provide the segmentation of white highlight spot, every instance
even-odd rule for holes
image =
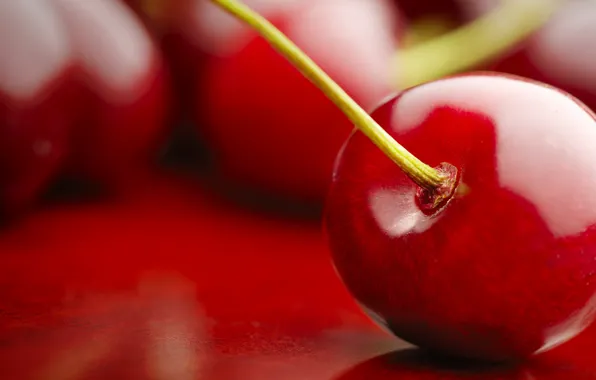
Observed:
[[[596,312],[596,295],[591,298],[581,310],[573,316],[561,324],[552,328],[546,332],[546,343],[536,352],[539,353],[552,349],[576,336],[590,325]]]
[[[119,0],[52,0],[59,6],[60,12],[75,46],[78,58],[90,76],[100,84],[101,93],[107,101],[128,101],[137,95],[139,84],[147,74],[151,67],[153,55],[151,42],[141,23],[132,12]]]
[[[397,237],[405,235],[409,233],[419,233],[423,232],[432,226],[438,219],[429,217],[420,211],[415,202],[415,190],[413,186],[410,191],[402,193],[394,190],[381,189],[376,191],[371,194],[369,203],[375,219],[382,230],[388,235],[393,237]]]
[[[49,2],[42,0],[18,0],[16,1],[0,1],[0,90],[12,97],[27,99],[34,97],[51,81],[57,77],[65,68],[71,58],[67,35]]]

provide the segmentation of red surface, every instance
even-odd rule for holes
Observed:
[[[593,155],[581,147],[580,139],[595,140],[593,115],[556,90],[517,80],[484,75],[451,78],[427,84],[402,93],[379,108],[371,115],[412,153],[431,166],[446,162],[456,166],[469,190],[466,194],[454,197],[444,209],[429,217],[420,210],[415,197],[417,187],[398,167],[361,133],[354,134],[344,148],[336,170],[327,208],[327,225],[338,270],[355,296],[383,319],[389,328],[404,339],[428,348],[451,354],[499,361],[523,358],[577,333],[593,320],[596,265],[596,220],[589,212],[569,212],[560,206],[575,201],[586,210],[592,207],[570,187],[584,178],[593,178],[592,166],[580,164]],[[549,122],[535,110],[550,107],[566,117]],[[539,140],[531,125],[539,125],[544,142]],[[567,136],[560,136],[569,123],[575,124]],[[572,232],[558,227],[578,222]],[[572,167],[578,168],[571,175],[562,177]],[[570,155],[568,146],[578,147]],[[483,94],[485,88],[491,88],[491,94]]]
[[[386,354],[407,346],[376,327],[360,312],[335,275],[317,222],[291,220],[252,213],[225,203],[195,182],[162,177],[139,182],[135,198],[53,204],[4,229],[0,234],[0,372],[5,379],[216,379],[508,379],[596,379],[596,367],[592,359],[594,333],[590,333],[536,361],[518,368],[487,368],[430,361],[414,351]]]

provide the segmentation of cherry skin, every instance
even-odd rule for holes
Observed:
[[[0,6],[0,13],[4,16],[0,28],[0,122],[0,217],[13,216],[31,204],[44,187],[60,169],[68,151],[68,138],[73,120],[71,109],[77,107],[80,99],[75,93],[75,67],[61,22],[49,3],[43,2],[3,2]]]
[[[255,33],[248,31],[240,40],[244,43],[228,54],[211,57],[206,65],[205,82],[197,84],[203,94],[201,107],[196,108],[206,121],[202,131],[213,152],[214,158],[225,179],[240,185],[289,199],[322,204],[328,187],[334,159],[350,130],[338,126],[344,118],[341,112],[288,62]],[[291,15],[275,22],[301,48],[339,83],[365,108],[372,107],[391,92],[391,60],[396,44],[392,26],[394,15],[392,5],[383,1],[338,0],[326,2],[313,2],[298,8]]]
[[[432,167],[446,161],[458,168],[462,185],[448,204],[430,216],[422,212],[416,199],[417,187],[402,171],[359,131],[351,135],[337,160],[326,209],[325,224],[336,268],[348,288],[369,313],[398,336],[424,348],[455,356],[494,361],[522,359],[560,344],[577,335],[593,320],[595,310],[596,276],[596,171],[595,161],[596,122],[592,113],[576,99],[557,89],[518,78],[485,73],[452,77],[428,83],[408,90],[382,104],[372,115],[383,128],[413,154]]]
[[[6,39],[2,45],[2,58],[0,65],[0,214],[12,214],[31,204],[47,183],[54,179],[70,163],[77,175],[98,179],[111,186],[117,181],[129,180],[132,172],[143,165],[158,151],[158,145],[164,135],[167,110],[167,78],[161,64],[158,52],[132,12],[117,0],[97,2],[72,2],[57,0],[49,3],[11,4],[2,5],[2,14],[8,16],[0,31],[0,40]]]
[[[109,0],[100,2],[85,2],[75,3],[60,1],[56,3],[67,31],[82,75],[81,80],[84,93],[85,105],[79,110],[75,127],[72,135],[69,174],[99,182],[107,188],[116,187],[129,180],[131,176],[148,168],[166,137],[169,112],[169,79],[158,50],[149,33],[134,12],[119,0]]]

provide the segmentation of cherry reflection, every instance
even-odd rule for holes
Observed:
[[[472,363],[469,361],[436,357],[416,348],[410,348],[377,356],[360,363],[343,373],[333,380],[363,380],[367,379],[384,380],[396,379],[405,380],[494,380],[562,380],[566,379],[583,380],[596,379],[596,373],[585,369],[579,368],[570,363],[541,360],[538,358],[523,364],[512,365]]]

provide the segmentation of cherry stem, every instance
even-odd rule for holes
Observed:
[[[499,5],[496,9],[477,19],[457,29],[427,41],[399,51],[395,57],[397,69],[394,82],[405,88],[410,87],[439,78],[472,69],[501,55],[523,40],[541,27],[561,4],[561,0],[534,0],[530,1],[514,0],[501,0]]]
[[[362,132],[393,161],[420,187],[433,191],[444,186],[449,179],[444,173],[433,168],[419,160],[396,141],[333,80],[311,59],[278,29],[258,13],[237,0],[210,0],[240,20],[249,25],[265,39],[283,56],[288,60],[324,93],[356,126]]]

